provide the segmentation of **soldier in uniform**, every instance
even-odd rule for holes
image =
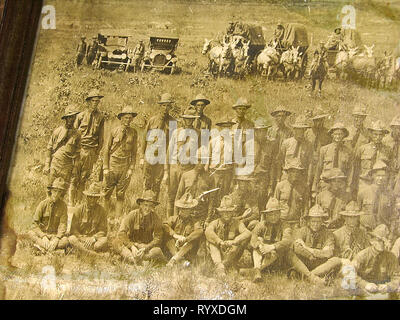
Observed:
[[[187,172],[194,168],[193,159],[197,156],[199,137],[199,131],[193,127],[194,120],[198,118],[195,107],[189,106],[183,113],[181,117],[183,121],[181,127],[174,131],[171,136],[168,152],[170,159],[169,165],[165,164],[166,170],[169,166],[169,175],[168,200],[167,215],[170,216],[174,215],[174,206],[177,190],[183,173]],[[196,154],[194,155],[189,154],[193,150]],[[194,137],[191,133],[195,134]]]
[[[335,252],[334,256],[338,257],[342,259],[342,264],[348,264],[360,251],[364,249],[369,245],[368,234],[366,230],[362,228],[360,222],[360,218],[363,214],[355,201],[350,201],[346,206],[344,210],[340,212],[344,222],[343,226],[333,232],[335,239]]]
[[[277,185],[275,191],[275,197],[280,203],[282,207],[281,212],[281,219],[284,224],[289,226],[293,229],[297,227],[301,224],[303,224],[303,219],[309,207],[309,194],[307,188],[305,188],[303,179],[304,175],[304,169],[299,162],[288,163],[284,169],[287,173],[287,179],[280,181]]]
[[[359,187],[359,189],[365,184],[363,178],[368,178],[370,171],[374,165],[379,159],[390,165],[391,161],[392,152],[389,147],[383,144],[382,141],[384,136],[390,132],[384,128],[382,121],[378,120],[368,128],[369,132],[370,132],[371,142],[363,145],[359,147],[355,154],[353,167],[354,165],[353,184]]]
[[[33,226],[27,235],[35,247],[43,253],[53,251],[57,249],[64,249],[69,245],[67,236],[66,238],[67,224],[67,204],[62,200],[67,190],[66,185],[62,178],[56,178],[48,189],[50,189],[50,194],[47,198],[40,202],[33,216]]]
[[[293,237],[293,251],[290,252],[289,257],[292,266],[295,270],[315,283],[322,283],[326,282],[320,277],[324,276],[338,267],[341,263],[340,259],[334,256],[335,242],[333,233],[324,226],[324,219],[327,215],[321,207],[317,204],[311,208],[307,217],[307,225],[295,231]]]
[[[324,222],[328,228],[337,228],[341,226],[343,222],[339,213],[344,210],[346,206],[351,200],[351,194],[346,191],[346,182],[347,178],[342,171],[338,168],[332,168],[321,176],[324,181],[327,185],[326,189],[317,194],[316,198],[316,202],[328,213],[328,219]]]
[[[135,70],[134,70],[136,73],[136,68],[138,68],[144,56],[145,52],[145,47],[143,43],[143,40],[140,40],[138,44],[135,47],[133,51],[133,60],[132,64],[133,64]]]
[[[152,130],[160,130],[164,131],[167,145],[166,144],[166,149],[168,148],[169,140],[169,135],[170,125],[175,125],[178,121],[169,114],[171,108],[174,102],[171,95],[168,93],[164,93],[158,103],[160,106],[161,112],[148,120],[146,127],[144,140],[140,147],[142,147],[141,154],[140,164],[143,168],[144,176],[144,190],[150,190],[154,191],[158,199],[160,187],[164,175],[164,181],[168,179],[168,164],[165,165],[160,163],[150,164],[146,158],[147,140],[145,135],[149,135]]]
[[[51,186],[54,180],[59,177],[63,179],[68,187],[80,156],[80,135],[74,127],[74,123],[76,116],[79,112],[75,106],[68,106],[61,118],[61,119],[65,120],[65,124],[54,130],[47,146],[48,153],[46,159],[46,163],[44,169],[44,173],[49,175],[48,185]]]
[[[293,137],[288,138],[282,142],[281,147],[279,151],[279,159],[281,168],[285,167],[294,161],[300,163],[304,170],[304,178],[306,182],[306,188],[309,192],[312,184],[310,180],[311,167],[313,159],[313,149],[311,144],[305,137],[305,132],[310,126],[305,116],[301,115],[302,116],[297,117],[295,121],[292,125],[293,131]],[[282,181],[285,177],[284,176],[280,178]]]
[[[273,117],[275,123],[268,130],[268,138],[270,141],[274,141],[274,148],[272,153],[275,155],[272,160],[271,165],[271,195],[275,190],[276,184],[280,179],[282,172],[282,168],[281,164],[278,160],[278,155],[281,148],[282,142],[293,135],[293,133],[290,127],[286,125],[286,120],[292,113],[283,106],[279,106],[269,114]]]
[[[219,214],[219,218],[211,222],[205,230],[206,243],[211,256],[211,258],[216,267],[216,270],[219,275],[225,275],[226,269],[230,267],[235,266],[242,255],[244,250],[247,246],[251,237],[251,233],[240,220],[232,219],[236,209],[230,196],[224,196],[221,201],[220,207],[216,209]]]
[[[93,183],[87,190],[83,192],[86,197],[86,201],[74,210],[71,222],[71,228],[70,235],[68,239],[71,246],[84,253],[94,256],[99,252],[107,250],[108,246],[107,231],[107,215],[105,209],[97,202],[102,195],[100,185]]]
[[[232,120],[235,124],[233,125],[233,129],[243,129],[241,130],[249,129],[253,129],[254,127],[254,122],[251,121],[246,118],[246,114],[251,105],[246,98],[240,97],[232,107],[233,108],[236,115],[234,119]]]
[[[87,106],[86,110],[78,114],[74,125],[80,134],[81,136],[81,143],[80,158],[77,164],[77,171],[72,180],[71,194],[70,195],[72,205],[81,200],[83,190],[92,173],[93,167],[97,160],[100,152],[103,146],[104,138],[104,115],[99,111],[98,106],[103,95],[96,89],[90,91],[86,98]]]
[[[82,63],[84,58],[85,58],[87,51],[87,45],[85,40],[86,38],[85,36],[81,36],[81,41],[78,45],[76,51],[77,52],[76,57],[76,64],[78,68]]]
[[[327,145],[332,142],[332,138],[328,131],[328,130],[325,126],[325,121],[330,115],[326,113],[319,107],[313,115],[312,115],[311,119],[313,123],[311,128],[305,132],[305,136],[308,141],[312,144],[315,163],[318,161],[318,157],[319,151],[321,147]]]
[[[333,33],[329,36],[326,44],[326,48],[329,50],[340,50],[343,40],[343,36],[341,32],[341,28],[335,28]]]
[[[386,225],[378,225],[370,234],[370,246],[369,246],[357,254],[352,262],[357,275],[357,286],[367,293],[385,293],[397,291],[400,284],[400,269],[398,261],[396,257],[392,252],[388,251],[385,245],[388,240],[389,231]]]
[[[389,227],[391,226],[394,219],[393,211],[394,207],[394,202],[393,195],[388,185],[389,167],[382,161],[378,160],[375,164],[370,172],[372,179],[372,183],[369,185],[361,185],[359,191],[357,200],[359,205],[363,211],[365,213],[361,219],[361,223],[368,231],[372,231],[378,224],[384,224]]]
[[[122,214],[123,205],[126,191],[129,185],[130,180],[134,170],[136,159],[138,135],[136,129],[130,127],[131,122],[138,114],[130,107],[125,107],[122,111],[118,113],[117,117],[121,122],[121,124],[112,130],[110,135],[105,145],[103,165],[103,173],[105,181],[104,193],[105,197],[105,207],[107,212],[109,212],[109,205],[111,196],[115,187],[116,190],[116,217],[120,217]]]
[[[96,58],[99,46],[99,44],[96,36],[93,36],[92,41],[91,45],[90,43],[87,49],[87,55],[86,57],[87,65],[92,65]]]
[[[356,106],[353,111],[352,114],[354,122],[354,126],[349,127],[349,135],[346,141],[349,147],[354,151],[358,149],[361,146],[370,142],[370,138],[368,130],[365,128],[364,123],[367,116],[368,115],[365,108],[358,106]]]
[[[285,45],[284,47],[283,41],[285,30],[285,29],[282,23],[280,22],[278,22],[274,31],[273,38],[269,41],[269,45],[271,45],[276,44],[276,48],[280,53],[281,54],[285,49]]]
[[[390,125],[391,129],[391,134],[386,136],[383,141],[383,143],[391,148],[392,152],[392,157],[391,155],[392,162],[391,167],[392,171],[390,175],[390,187],[394,190],[394,194],[400,194],[400,116],[396,116],[392,121]]]
[[[204,110],[206,106],[210,104],[210,102],[204,95],[200,94],[199,94],[189,103],[192,105],[196,108],[198,118],[195,120],[194,125],[195,128],[200,130],[202,129],[206,129],[211,130],[211,127],[212,123],[211,119],[204,114]]]
[[[254,282],[262,281],[262,277],[261,272],[268,268],[280,268],[286,264],[284,259],[291,243],[292,230],[283,224],[280,218],[281,208],[278,200],[274,198],[270,198],[266,206],[265,210],[261,211],[263,216],[260,222],[256,226],[252,232],[250,244],[252,251],[255,271]]]
[[[137,198],[138,209],[132,211],[123,218],[117,235],[113,242],[114,251],[130,262],[135,264],[139,264],[144,261],[153,261],[159,263],[166,263],[167,261],[160,247],[163,236],[163,230],[161,218],[155,211],[155,207],[159,204],[153,191],[147,189],[141,198]]]
[[[338,168],[346,175],[348,180],[346,185],[349,192],[352,181],[350,175],[352,171],[352,150],[344,144],[344,139],[348,136],[349,132],[342,123],[335,123],[329,131],[333,139],[333,142],[325,146],[321,147],[319,154],[319,158],[317,163],[312,190],[314,195],[315,194],[326,187],[321,180],[321,175],[333,168]]]
[[[202,225],[196,216],[196,208],[198,204],[198,201],[192,197],[191,193],[185,193],[175,204],[178,210],[178,214],[168,218],[168,220],[164,222],[163,226],[166,237],[166,246],[169,252],[172,256],[167,265],[168,267],[178,263],[184,259],[193,261],[196,257],[204,232]]]

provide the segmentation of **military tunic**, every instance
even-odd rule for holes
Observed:
[[[200,118],[195,119],[194,124],[194,128],[199,129],[199,130],[204,129],[211,130],[212,122],[212,120],[208,117],[206,115],[202,114],[200,117]]]
[[[317,194],[316,199],[316,203],[320,205],[328,215],[327,223],[329,228],[337,228],[341,226],[343,221],[339,213],[345,210],[346,206],[351,200],[351,195],[343,190],[338,193],[333,193],[331,190],[327,189]]]
[[[46,198],[45,200],[41,201],[36,209],[33,219],[33,230],[39,237],[43,237],[47,234],[55,234],[58,238],[62,238],[65,234],[67,229],[67,206],[63,200],[59,200],[54,203],[51,198]]]
[[[85,236],[94,237],[96,240],[103,237],[106,237],[107,233],[107,215],[104,209],[100,204],[96,204],[94,208],[89,209],[86,203],[84,203],[77,207],[74,211],[73,216],[71,222],[71,234],[78,236]]]
[[[352,230],[345,225],[333,232],[335,240],[335,253],[334,255],[341,258],[345,258],[351,260],[362,250],[369,246],[369,237],[365,229],[359,227],[354,230]]]

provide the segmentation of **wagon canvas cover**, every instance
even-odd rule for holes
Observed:
[[[285,31],[284,35],[283,42],[286,46],[290,46],[292,45],[296,47],[298,46],[303,47],[308,47],[309,45],[307,31],[304,25],[296,23],[292,23],[285,26]]]

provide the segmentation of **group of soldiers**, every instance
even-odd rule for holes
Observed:
[[[214,124],[203,111],[212,102],[200,93],[182,111],[179,121],[170,114],[175,101],[170,93],[161,94],[155,115],[148,120],[143,140],[130,124],[139,112],[127,106],[117,114],[119,124],[104,138],[104,116],[98,107],[103,95],[96,89],[87,94],[85,111],[79,112],[75,105],[68,106],[62,116],[64,124],[54,130],[48,144],[45,172],[48,176],[48,197],[40,202],[33,216],[33,228],[27,234],[33,246],[43,253],[70,248],[96,257],[108,249],[128,262],[139,265],[146,261],[169,266],[201,262],[201,258],[211,259],[218,275],[224,275],[228,270],[237,271],[244,276],[251,276],[255,282],[263,281],[263,272],[277,270],[321,284],[340,271],[344,265],[354,268],[358,287],[369,292],[397,290],[399,278],[400,234],[400,117],[396,116],[390,124],[390,132],[380,119],[366,126],[365,121],[368,115],[364,107],[356,107],[353,111],[354,124],[351,128],[338,121],[329,130],[324,124],[329,115],[319,108],[308,114],[299,114],[290,125],[287,118],[293,113],[282,105],[270,112],[273,124],[261,118],[254,122],[247,118],[247,112],[252,107],[246,98],[240,98],[231,106],[235,117],[225,116]],[[243,152],[254,156],[254,171],[245,175],[236,174],[243,164],[226,157],[224,150],[233,146],[222,135],[211,138],[197,150],[188,163],[171,161],[191,149],[181,147],[198,146],[198,141],[185,134],[188,130],[199,133],[214,128],[234,137],[236,130],[254,130],[254,151],[245,145]],[[153,130],[164,132],[170,157],[163,163],[149,162],[150,134]],[[143,174],[143,194],[136,200],[137,208],[124,214],[124,201],[132,176],[141,177],[141,170]],[[159,211],[161,185],[166,185],[168,199],[164,213]],[[100,157],[102,161],[102,182],[93,172],[94,165]],[[218,160],[203,152],[205,146],[218,154]],[[115,209],[110,205],[114,188],[116,197]],[[69,190],[68,205],[63,199]],[[73,213],[68,224],[68,211]],[[173,123],[178,124],[176,129],[170,128]],[[113,234],[111,226],[119,228]]]

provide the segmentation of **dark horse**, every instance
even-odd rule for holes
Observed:
[[[328,68],[327,62],[325,60],[320,54],[317,59],[312,62],[314,62],[312,66],[311,67],[311,73],[310,71],[311,78],[311,82],[312,86],[311,91],[313,93],[318,79],[319,84],[318,85],[318,95],[321,95],[322,84],[327,74]]]

